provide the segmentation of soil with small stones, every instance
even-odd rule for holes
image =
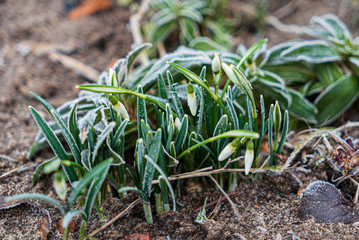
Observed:
[[[16,44],[26,40],[60,44],[74,43],[82,46],[80,50],[70,56],[100,71],[109,67],[113,59],[124,57],[130,49],[132,39],[127,27],[130,11],[126,8],[120,7],[115,4],[108,10],[77,20],[68,20],[64,11],[64,1],[28,0],[0,0],[0,111],[0,154],[14,158],[14,163],[1,158],[0,167],[0,175],[24,165],[29,165],[29,169],[22,172],[16,172],[0,178],[0,195],[5,196],[28,192],[40,193],[55,198],[50,176],[42,176],[35,187],[31,185],[34,164],[39,163],[52,156],[50,151],[42,151],[33,162],[24,158],[38,130],[28,111],[29,104],[41,111],[49,119],[39,102],[30,95],[29,91],[35,92],[56,107],[76,97],[77,93],[73,86],[87,81],[47,58],[30,54],[26,56],[20,55],[16,49]],[[201,179],[193,190],[183,190],[178,198],[178,211],[165,213],[159,216],[154,213],[154,225],[146,225],[141,203],[137,205],[124,216],[107,228],[95,236],[99,239],[123,239],[128,235],[135,232],[149,232],[154,239],[318,239],[356,239],[359,233],[358,225],[336,223],[324,224],[315,223],[314,220],[300,220],[297,216],[299,201],[296,196],[299,185],[290,174],[278,176],[273,174],[263,174],[261,180],[251,181],[243,176],[236,191],[230,195],[243,219],[237,219],[230,205],[226,200],[207,208],[207,217],[212,213],[210,219],[202,226],[194,222],[200,208],[208,196],[208,204],[216,201],[223,196],[208,179]],[[62,239],[56,224],[61,220],[61,212],[47,204],[34,202],[39,206],[23,204],[12,208],[0,210],[0,239],[42,239],[41,223],[44,215],[39,207],[48,210],[52,219],[52,225],[47,239]],[[286,24],[307,25],[313,15],[328,13],[340,14],[341,18],[347,23],[356,37],[359,31],[357,14],[359,7],[350,1],[304,0],[294,11],[290,12],[280,20]],[[262,32],[254,34],[243,32],[236,38],[239,43],[244,43],[248,46],[264,37],[269,38],[269,46],[294,38],[294,34],[284,34],[271,27],[267,26]],[[106,217],[111,220],[138,197],[132,193],[122,199],[114,197],[107,200],[103,207]],[[300,176],[307,182],[315,180],[331,180],[332,176],[327,168],[319,167],[314,173]],[[359,121],[358,113],[354,107],[335,124],[340,125],[349,120]],[[349,200],[353,199],[356,190],[353,184],[347,183],[341,186],[345,197]],[[270,14],[274,12],[290,1],[268,0]],[[87,234],[97,229],[102,225],[94,213],[90,219]],[[79,226],[74,234],[70,234],[70,239],[77,239]],[[81,220],[78,216],[75,221],[78,227]],[[345,2],[352,4],[345,8]]]

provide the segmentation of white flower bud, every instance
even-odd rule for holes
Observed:
[[[252,140],[250,140],[247,144],[247,146],[245,154],[245,174],[248,175],[254,159],[254,145]]]
[[[127,120],[128,120],[129,122],[130,118],[126,109],[124,105],[119,101],[118,101],[116,105],[113,106],[115,110],[122,118],[122,119]]]
[[[109,97],[109,100],[113,106],[114,110],[116,111],[118,115],[122,117],[122,119],[129,120],[130,120],[128,113],[124,105],[113,96],[111,94]]]
[[[175,121],[175,126],[178,132],[180,129],[182,124],[179,118],[176,118]]]
[[[48,173],[56,172],[58,169],[61,163],[61,160],[60,159],[56,159],[51,162],[45,165],[43,171],[46,174],[50,174]]]
[[[66,199],[66,195],[67,191],[66,182],[64,178],[63,178],[61,173],[56,173],[54,177],[54,186],[56,194],[58,195],[60,199],[64,200]]]
[[[234,140],[231,143],[227,144],[218,157],[218,161],[222,161],[228,158],[233,154],[237,147],[239,143],[239,139],[238,138]]]
[[[194,116],[196,115],[197,107],[196,95],[195,94],[193,85],[190,82],[187,87],[187,97],[188,105],[190,109],[191,114]]]
[[[112,82],[113,77],[114,79],[115,72],[112,67],[111,69],[110,67],[108,74],[109,72],[109,78]]]
[[[221,60],[218,54],[216,54],[212,61],[212,65],[211,65],[213,73],[216,74],[218,74],[220,72],[221,68]]]
[[[233,71],[226,63],[222,63],[222,67],[224,71],[228,77],[232,82],[238,86],[240,86],[240,83]]]

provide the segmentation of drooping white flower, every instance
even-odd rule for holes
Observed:
[[[218,157],[218,160],[221,161],[222,161],[230,157],[234,152],[239,144],[239,140],[238,138],[234,140],[230,143],[226,145],[224,149],[223,149]]]
[[[117,113],[118,115],[122,117],[122,119],[126,120],[130,120],[130,118],[126,109],[124,105],[113,96],[111,95],[110,94],[109,99],[112,104],[114,109]]]
[[[196,95],[195,94],[193,85],[190,82],[187,86],[187,97],[188,105],[190,109],[191,114],[194,116],[196,115],[197,107]]]
[[[232,82],[238,86],[240,86],[240,83],[230,66],[229,67],[226,63],[222,63],[222,68],[228,77]]]
[[[49,174],[50,173],[55,172],[59,169],[61,162],[61,160],[60,159],[56,159],[52,161],[44,166],[43,171],[45,174]]]
[[[61,173],[56,173],[54,177],[54,185],[55,191],[61,200],[65,200],[66,199],[66,195],[67,191],[66,182],[64,178],[65,177],[62,177]]]
[[[247,144],[247,146],[245,154],[245,174],[248,175],[254,159],[254,145],[252,140],[250,140]]]

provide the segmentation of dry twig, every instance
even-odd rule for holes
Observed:
[[[131,16],[129,21],[130,23],[131,32],[133,37],[134,43],[136,46],[140,45],[144,43],[141,32],[140,27],[140,22],[143,17],[143,16],[147,11],[149,8],[150,4],[150,0],[143,0],[137,12]],[[146,65],[149,61],[148,56],[143,52],[141,52],[139,56],[140,61],[142,65]]]
[[[11,174],[16,172],[17,173],[22,172],[35,167],[39,165],[36,163],[30,163],[25,165],[24,165],[20,167],[14,169],[1,175],[0,178],[1,179],[10,175],[11,175]]]
[[[97,234],[105,229],[113,223],[123,216],[135,206],[143,200],[139,198],[133,202],[125,209],[114,218],[112,219],[108,222],[99,228],[94,231],[88,236],[93,237]]]
[[[211,179],[216,185],[220,190],[226,198],[230,204],[231,204],[232,208],[239,219],[240,220],[244,221],[243,217],[240,214],[237,208],[234,203],[228,195],[221,187],[219,184],[212,175],[209,175],[209,176]]]

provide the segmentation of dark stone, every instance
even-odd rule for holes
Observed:
[[[298,217],[302,219],[309,219],[314,217],[315,221],[325,223],[334,222],[338,222],[347,223],[354,222],[359,220],[359,215],[353,208],[351,204],[348,200],[344,199],[342,195],[338,189],[334,185],[327,182],[321,181],[315,181],[306,187],[303,193],[299,210]]]

